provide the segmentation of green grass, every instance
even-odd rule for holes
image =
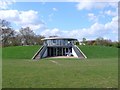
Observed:
[[[118,49],[113,47],[87,46],[80,46],[81,50],[87,55],[88,59],[82,60],[77,59],[73,58],[69,59],[70,58],[47,58],[37,61],[35,61],[31,60],[31,58],[39,48],[39,46],[22,46],[20,47],[11,47],[3,48],[3,54],[2,52],[3,60],[3,80],[2,82],[3,88],[52,88],[101,88],[117,88],[118,86],[118,60],[117,56],[118,52]]]
[[[5,59],[31,59],[32,57],[40,47],[41,46],[18,46],[16,47],[7,47],[2,49],[3,53],[2,54],[2,58]],[[80,48],[85,54],[89,59],[91,58],[95,59],[93,58],[109,58],[118,57],[118,48],[112,47],[98,46],[79,46]]]
[[[42,88],[53,87],[61,88],[59,87],[66,88],[64,87],[71,88],[76,88],[74,87],[83,88],[105,88],[110,87],[114,88],[118,86],[117,83],[118,78],[117,74],[118,76],[117,70],[118,72],[117,65],[117,58],[109,58],[107,59],[96,59],[88,60],[90,59],[84,60],[74,60],[76,59],[67,60],[67,59],[63,61],[64,60],[57,60],[58,64],[53,63],[51,60],[32,61],[30,60],[5,60],[3,64],[3,88],[16,88],[14,87],[21,88]]]
[[[92,58],[109,58],[118,57],[118,48],[114,47],[98,46],[79,46],[79,47],[89,59]]]
[[[6,47],[2,49],[3,54],[2,52],[2,58],[5,59],[31,59],[33,56],[37,51],[40,47],[41,46],[18,46],[14,47]]]

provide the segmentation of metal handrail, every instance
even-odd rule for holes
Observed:
[[[40,57],[41,59],[47,46],[46,44],[41,51],[40,53]]]
[[[77,49],[81,52],[85,59],[86,58],[88,57],[82,52],[83,51],[79,48],[78,47],[78,46],[75,45]]]
[[[35,58],[42,49],[44,46],[42,46],[34,55],[32,58],[32,59],[36,59]]]
[[[87,58],[87,56],[83,53],[81,49],[79,49],[76,45],[72,44],[72,46],[75,50],[78,57],[80,57],[80,54],[84,57],[85,58]],[[77,53],[81,53],[79,54]]]

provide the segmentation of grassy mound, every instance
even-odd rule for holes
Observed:
[[[47,58],[43,60],[36,61],[30,60],[32,57],[40,47],[41,46],[18,46],[16,47],[10,47],[2,48],[3,52],[2,55],[4,60],[2,62],[2,77],[3,75],[2,86],[4,88],[52,88],[101,88],[117,88],[118,86],[118,60],[117,56],[118,50],[119,49],[111,47],[93,46],[79,46],[82,51],[87,55],[88,59],[84,60],[72,59],[67,58],[63,59],[57,59],[59,58],[53,59],[54,58],[51,59]]]
[[[87,46],[79,46],[79,47],[84,53],[88,58],[111,58],[118,57],[118,48],[114,47],[98,46],[89,46],[85,45]]]
[[[2,49],[3,53],[2,51],[2,58],[5,59],[31,59],[32,57],[40,47],[41,46],[17,46],[15,47],[7,47]],[[112,47],[98,46],[78,46],[84,53],[88,58],[109,58],[118,57],[118,48]]]
[[[18,46],[14,47],[6,47],[2,49],[2,58],[5,59],[31,59],[32,57],[37,51],[40,47],[41,46]]]

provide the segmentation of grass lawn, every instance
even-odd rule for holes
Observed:
[[[53,87],[60,88],[112,88],[117,88],[118,86],[118,59],[116,54],[118,53],[117,48],[108,47],[92,46],[81,46],[81,50],[87,55],[88,59],[82,60],[77,59],[73,58],[69,59],[65,58],[65,59],[48,58],[37,61],[33,61],[31,60],[31,56],[38,50],[39,46],[27,46],[23,47],[11,47],[3,48],[3,55],[2,53],[3,59],[3,84],[2,82],[3,88],[49,88]],[[91,53],[94,52],[94,54]],[[14,57],[13,55],[14,53]]]
[[[85,54],[89,59],[94,58],[92,59],[97,58],[109,58],[118,57],[118,48],[113,47],[101,46],[79,46],[79,47]]]
[[[2,58],[5,59],[31,59],[33,56],[37,51],[40,47],[41,46],[18,46],[14,47],[6,47],[2,49],[3,54],[2,52]]]

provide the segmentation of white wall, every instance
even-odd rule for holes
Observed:
[[[72,53],[74,57],[78,57],[76,53],[72,47]]]

